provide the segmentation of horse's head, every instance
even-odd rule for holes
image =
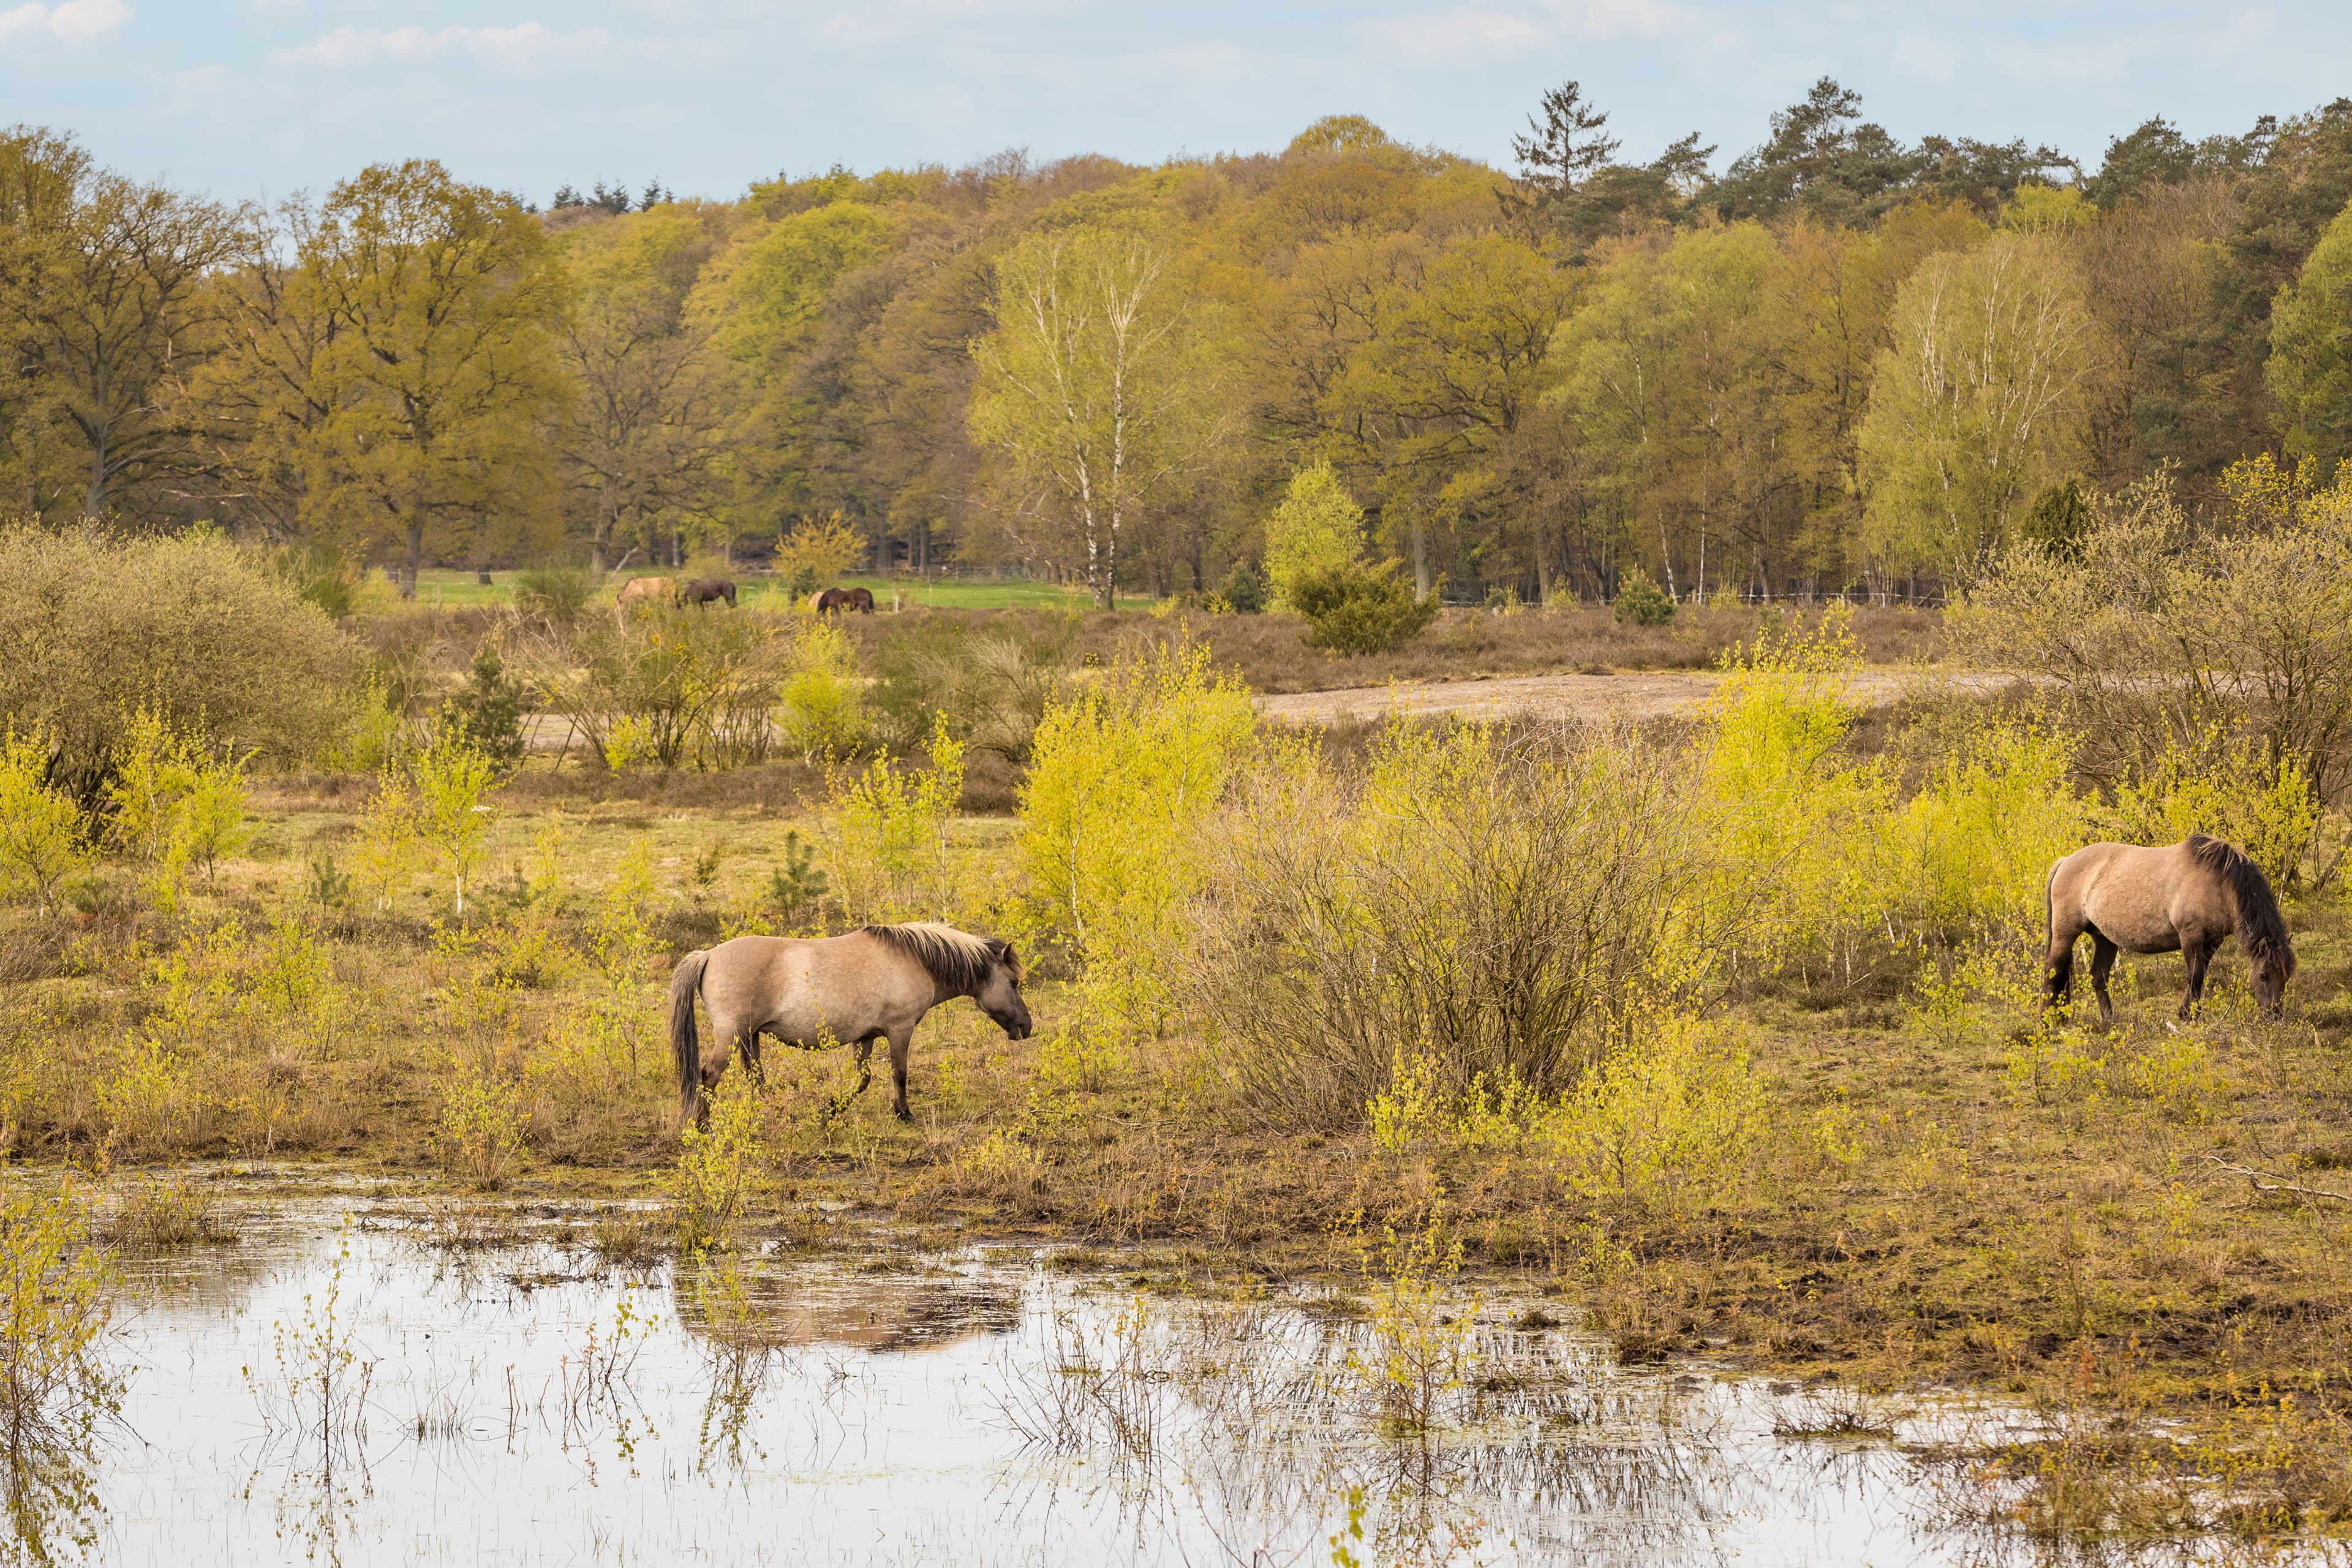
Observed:
[[[2284,989],[2298,967],[2292,948],[2282,944],[2269,947],[2251,960],[2251,967],[2256,1001],[2264,1016],[2273,1018],[2283,1016]]]
[[[1024,973],[1017,956],[1008,943],[993,939],[990,943],[992,962],[987,977],[972,994],[976,1005],[1004,1030],[1010,1039],[1026,1039],[1033,1032],[1032,1018],[1020,990]]]

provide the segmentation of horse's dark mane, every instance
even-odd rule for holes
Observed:
[[[1000,963],[1009,966],[1017,983],[1022,977],[1022,965],[1011,945],[999,939],[978,936],[941,923],[926,921],[897,924],[868,924],[861,930],[920,963],[940,984],[959,992],[975,992],[986,984],[994,966]]]
[[[2269,883],[2258,865],[2233,844],[2192,832],[2185,844],[2193,861],[2226,880],[2236,910],[2240,941],[2251,960],[2282,953],[2292,963],[2293,956],[2290,934]]]

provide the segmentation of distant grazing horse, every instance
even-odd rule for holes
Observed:
[[[715,1088],[733,1051],[740,1050],[755,1081],[761,1075],[759,1036],[805,1048],[845,1042],[856,1046],[859,1095],[869,1085],[872,1042],[888,1041],[896,1116],[909,1120],[906,1079],[912,1032],[930,1009],[958,996],[969,996],[1013,1040],[1029,1037],[1032,1019],[1021,994],[1022,964],[1008,943],[932,921],[893,925],[869,925],[841,937],[809,940],[748,935],[688,954],[676,970],[670,989],[671,1031],[684,1122],[699,1118],[704,1092]],[[706,1059],[698,1042],[694,1003],[698,993],[709,1009],[717,1051]]]
[[[2188,979],[2178,1016],[2193,1017],[2200,1002],[2209,963],[2219,944],[2234,931],[2249,957],[2258,1004],[2270,1017],[2282,1015],[2284,987],[2297,967],[2291,939],[2271,888],[2258,866],[2234,845],[2195,833],[2180,844],[2156,848],[2096,842],[2055,862],[2048,882],[2049,943],[2046,995],[2051,1005],[2063,1005],[2070,994],[2074,945],[2085,931],[2095,939],[2091,974],[2104,1025],[2114,1021],[2106,982],[2118,949],[2143,954],[2178,950],[2184,954]]]
[[[678,590],[678,603],[683,605],[705,605],[722,598],[731,608],[737,605],[737,589],[733,581],[726,579],[696,579],[688,583]]]
[[[619,589],[615,602],[617,617],[624,622],[634,608],[652,608],[677,603],[678,589],[677,580],[667,577],[644,577],[631,580]]]
[[[829,614],[846,609],[854,609],[862,614],[872,614],[875,607],[875,600],[870,591],[862,587],[827,589],[817,595],[813,601],[813,607],[818,614]]]

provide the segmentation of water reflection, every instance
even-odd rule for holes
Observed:
[[[96,1556],[120,1563],[543,1563],[669,1562],[961,1563],[1870,1563],[2034,1561],[2036,1542],[1986,1534],[1955,1501],[1967,1479],[1909,1454],[1966,1412],[1883,1412],[1824,1437],[1822,1399],[1682,1371],[1625,1370],[1574,1330],[1515,1330],[1507,1304],[1477,1326],[1477,1369],[1433,1430],[1388,1429],[1349,1369],[1369,1327],[1308,1297],[1236,1303],[1171,1300],[972,1256],[869,1259],[777,1250],[654,1268],[604,1267],[574,1215],[509,1215],[463,1237],[426,1209],[365,1195],[294,1204],[251,1226],[239,1247],[150,1267],[126,1417],[136,1434],[98,1472],[106,1514]]]

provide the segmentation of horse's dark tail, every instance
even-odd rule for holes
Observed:
[[[670,1033],[679,1085],[681,1125],[691,1125],[698,1115],[701,1072],[695,1004],[709,957],[708,950],[691,952],[677,968],[670,988]]]

